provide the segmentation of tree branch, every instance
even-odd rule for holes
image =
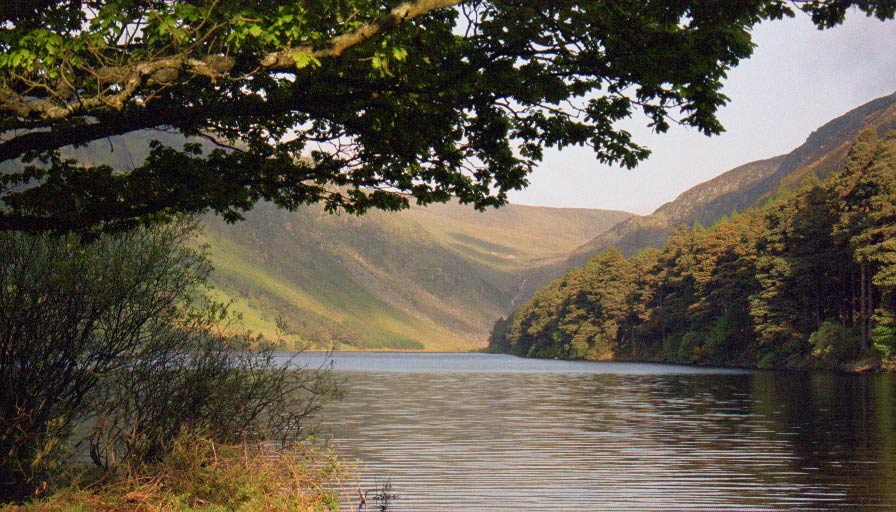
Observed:
[[[418,0],[414,2],[405,2],[394,8],[388,14],[375,19],[352,32],[340,35],[330,39],[322,48],[316,49],[310,46],[298,47],[266,55],[261,61],[261,66],[267,69],[276,70],[292,70],[296,63],[294,55],[299,54],[306,54],[318,58],[337,58],[348,49],[369,39],[378,33],[395,27],[405,22],[435,10],[455,6],[464,0]]]
[[[210,55],[199,58],[184,54],[164,58],[98,69],[95,73],[96,82],[106,87],[105,91],[90,97],[78,97],[69,101],[61,101],[51,98],[37,100],[8,88],[0,90],[0,109],[21,118],[38,118],[49,121],[59,121],[73,116],[111,110],[120,111],[148,86],[166,85],[186,73],[194,77],[206,77],[213,80],[225,77],[234,67],[236,63],[232,57],[221,55]],[[338,58],[348,49],[365,41],[377,34],[432,11],[460,4],[462,0],[418,0],[400,4],[385,15],[377,18],[348,33],[333,37],[320,48],[309,46],[294,47],[264,55],[254,68],[270,72],[295,70],[297,55],[310,55],[316,58]],[[143,98],[151,98],[150,93]]]

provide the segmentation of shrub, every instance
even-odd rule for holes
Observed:
[[[704,345],[706,356],[714,363],[727,362],[732,356],[733,351],[731,347],[737,334],[735,325],[730,312],[726,312],[715,319],[705,338]]]
[[[762,369],[768,370],[777,368],[781,366],[781,358],[780,354],[776,351],[766,353],[762,354],[756,364],[757,368]]]
[[[668,335],[663,338],[662,348],[663,360],[669,362],[677,362],[679,343],[676,337],[671,335]]]
[[[877,325],[874,329],[872,335],[873,346],[881,355],[885,359],[891,359],[896,358],[896,328],[889,326]]]
[[[703,357],[703,350],[702,341],[705,335],[701,333],[693,331],[688,331],[682,338],[681,343],[678,349],[677,360],[684,363],[698,363],[702,361]]]
[[[272,436],[291,441],[303,436],[302,420],[333,394],[333,385],[325,373],[293,371],[255,338],[226,336],[222,325],[228,318],[226,309],[205,299],[203,286],[210,268],[203,251],[190,244],[196,227],[184,222],[102,237],[87,244],[73,235],[0,233],[0,500],[16,499],[28,494],[64,462],[76,445],[87,444],[93,460],[106,469],[121,463],[155,462],[165,456],[173,437],[185,429],[204,434],[216,442],[255,441]]]
[[[812,348],[812,356],[818,366],[825,368],[836,368],[858,356],[860,347],[859,336],[855,331],[846,327],[835,321],[827,320],[820,326],[818,330],[810,335],[809,343]]]

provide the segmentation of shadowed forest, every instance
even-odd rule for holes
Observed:
[[[524,306],[495,325],[489,350],[533,357],[554,357],[599,360],[641,360],[770,368],[844,368],[863,359],[863,367],[891,366],[896,356],[896,137],[891,133],[879,139],[873,130],[864,130],[850,148],[842,171],[822,182],[812,175],[792,191],[783,190],[764,207],[729,216],[708,227],[698,225],[677,230],[661,249],[647,249],[628,259],[615,249],[607,250],[535,294]]]

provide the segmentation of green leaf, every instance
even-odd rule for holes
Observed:
[[[314,68],[320,67],[321,63],[315,56],[311,54],[306,52],[296,51],[292,55],[294,61],[297,69],[302,69],[310,66]]]
[[[401,47],[395,47],[392,51],[393,58],[399,62],[403,62],[406,58],[409,52],[405,48]]]

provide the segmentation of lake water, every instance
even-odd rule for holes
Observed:
[[[717,509],[896,510],[896,380],[894,375],[846,375],[830,373],[758,372],[630,363],[601,363],[534,360],[487,354],[420,354],[340,353],[333,356],[334,367],[347,386],[346,398],[328,406],[319,419],[345,457],[363,462],[360,487],[373,490],[388,480],[398,498],[389,504],[389,510],[670,510]],[[322,354],[304,354],[300,361],[317,367],[324,360]],[[357,500],[345,509],[356,510]]]

